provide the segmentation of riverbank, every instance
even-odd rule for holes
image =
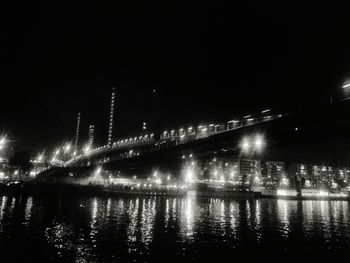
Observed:
[[[48,195],[52,194],[61,195],[92,195],[97,196],[101,195],[110,196],[159,196],[180,197],[193,196],[197,197],[220,198],[236,199],[241,198],[247,199],[258,198],[274,199],[293,200],[342,200],[349,201],[350,199],[349,195],[331,194],[323,192],[320,196],[316,190],[314,194],[310,194],[310,191],[305,192],[308,196],[297,196],[296,192],[292,191],[276,190],[260,191],[243,189],[239,190],[229,189],[200,189],[172,188],[144,188],[122,187],[99,185],[62,184],[60,183],[41,183],[33,182],[13,181],[11,182],[4,182],[0,183],[0,194],[21,194],[32,195],[43,194]]]

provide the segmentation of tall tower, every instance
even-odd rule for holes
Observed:
[[[78,151],[79,135],[80,131],[81,113],[78,113],[77,120],[76,132],[75,141],[75,151]]]
[[[109,124],[108,141],[108,146],[111,146],[112,142],[113,130],[114,114],[115,106],[115,87],[112,88],[111,101],[110,116],[109,120]]]
[[[92,146],[94,141],[94,135],[95,127],[94,125],[90,125],[89,128],[89,134],[88,145]]]

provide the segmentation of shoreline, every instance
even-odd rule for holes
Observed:
[[[276,194],[275,195],[269,194],[271,195],[262,194],[262,192],[256,191],[220,190],[213,191],[203,190],[181,190],[183,189],[175,190],[161,190],[157,189],[141,190],[120,189],[113,187],[108,187],[100,185],[82,185],[68,184],[46,183],[23,183],[18,183],[9,185],[5,184],[0,184],[0,194],[20,194],[35,195],[39,194],[48,195],[64,195],[68,196],[72,195],[115,196],[113,197],[119,196],[123,197],[127,196],[152,197],[198,197],[211,198],[234,199],[274,199],[278,200],[315,201],[350,201],[350,196],[298,196],[286,195],[280,196]]]

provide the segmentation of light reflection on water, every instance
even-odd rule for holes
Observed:
[[[218,254],[224,257],[247,251],[271,255],[278,254],[287,256],[296,252],[317,257],[333,254],[342,259],[350,256],[349,203],[344,201],[297,201],[275,200],[236,200],[206,199],[193,197],[179,198],[161,198],[157,197],[143,198],[86,198],[22,197],[0,196],[0,255],[11,257],[22,256],[8,251],[18,250],[18,246],[22,246],[23,254],[50,261],[64,260],[83,262],[117,261],[123,259],[146,262],[150,262],[159,257],[165,256],[180,259],[199,260]]]

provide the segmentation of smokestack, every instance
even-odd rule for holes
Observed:
[[[79,151],[78,150],[79,137],[80,129],[81,113],[78,113],[77,120],[76,132],[75,141],[75,151]]]
[[[108,141],[108,146],[110,146],[112,145],[113,129],[114,116],[115,104],[115,87],[112,88],[111,101],[110,116],[109,120],[109,124]]]

